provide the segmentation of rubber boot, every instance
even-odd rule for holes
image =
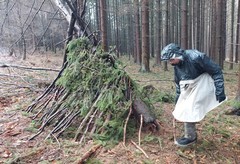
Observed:
[[[197,137],[196,128],[196,123],[190,123],[186,122],[185,124],[184,122],[184,136],[185,138],[194,139]]]
[[[191,144],[196,142],[197,138],[196,127],[196,123],[184,123],[184,135],[183,137],[176,140],[175,144],[181,147],[185,147]]]

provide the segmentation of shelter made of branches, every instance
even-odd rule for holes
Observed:
[[[122,139],[127,130],[131,131],[136,126],[132,126],[129,122],[130,115],[135,111],[135,115],[143,114],[144,122],[148,123],[157,121],[150,111],[152,108],[147,101],[143,101],[144,97],[141,93],[140,88],[129,76],[124,70],[123,66],[120,61],[116,59],[114,54],[104,52],[99,48],[94,48],[87,38],[83,37],[82,38],[73,40],[68,44],[67,51],[68,49],[67,60],[65,66],[56,79],[46,90],[46,91],[29,106],[28,111],[35,113],[34,118],[40,120],[41,126],[37,134],[32,137],[33,138],[42,133],[46,126],[49,126],[51,130],[48,136],[54,135],[58,137],[70,127],[74,128],[74,139],[82,142],[86,139],[90,139],[95,138],[104,141],[117,141]]]

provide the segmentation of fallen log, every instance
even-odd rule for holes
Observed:
[[[58,72],[61,70],[59,69],[46,68],[36,67],[31,67],[18,65],[14,65],[2,63],[1,62],[0,67],[5,68],[9,67],[13,68],[22,69],[30,70],[45,71],[51,71]]]

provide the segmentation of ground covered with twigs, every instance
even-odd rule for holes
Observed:
[[[57,72],[40,70],[28,70],[11,67],[0,68],[0,89],[1,93],[0,100],[0,163],[81,163],[84,157],[90,157],[87,162],[98,163],[198,163],[238,163],[240,159],[240,117],[225,115],[225,112],[231,108],[231,100],[235,97],[237,86],[237,69],[230,71],[226,69],[224,71],[226,91],[229,101],[208,114],[206,118],[201,123],[197,125],[198,133],[198,142],[194,145],[184,149],[176,147],[173,142],[173,136],[174,130],[172,126],[172,117],[171,112],[174,106],[174,103],[163,102],[166,95],[174,95],[175,90],[173,81],[173,75],[172,68],[169,66],[169,72],[165,72],[159,67],[153,67],[155,61],[151,59],[151,73],[143,73],[139,72],[139,67],[126,57],[122,57],[121,61],[126,65],[125,69],[131,77],[139,84],[143,86],[150,85],[163,93],[163,96],[159,95],[159,100],[154,101],[155,112],[160,123],[160,131],[154,133],[146,129],[142,129],[141,133],[135,131],[132,135],[127,137],[124,145],[122,140],[117,144],[110,144],[103,146],[99,146],[90,139],[84,146],[75,141],[71,135],[71,129],[63,136],[59,138],[46,138],[50,131],[47,127],[39,136],[30,141],[27,140],[37,133],[40,126],[39,122],[32,119],[33,114],[26,112],[27,107],[31,104],[34,99],[41,94],[57,75]],[[5,64],[18,65],[22,65],[30,67],[42,67],[56,69],[60,69],[62,62],[62,56],[60,55],[46,53],[37,55],[29,56],[26,62],[14,57],[10,57],[3,54],[0,55],[0,61]],[[181,136],[181,132],[182,128],[181,123],[177,123],[176,135]]]

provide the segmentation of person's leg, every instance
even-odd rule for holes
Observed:
[[[197,137],[196,128],[196,123],[189,123],[185,122],[184,125],[184,133],[185,131],[184,136],[185,138],[194,139]]]
[[[195,142],[196,142],[197,138],[196,127],[196,123],[184,123],[184,136],[181,138],[176,140],[175,144],[179,146],[183,146],[181,147],[187,146]]]

